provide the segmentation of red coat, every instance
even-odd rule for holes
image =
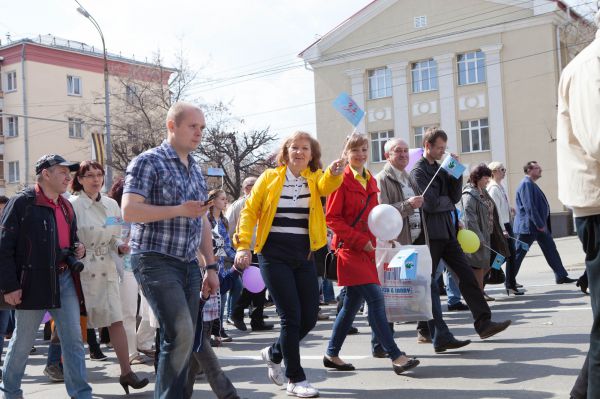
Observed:
[[[378,203],[377,195],[379,191],[375,179],[371,176],[367,184],[366,190],[355,178],[351,169],[347,166],[344,173],[344,179],[340,188],[328,197],[326,208],[326,221],[328,226],[334,233],[332,248],[337,248],[339,242],[343,240],[343,246],[338,251],[337,265],[338,281],[339,286],[349,286],[373,283],[380,284],[375,262],[375,251],[367,252],[362,250],[369,240],[375,248],[376,242],[375,238],[369,230],[367,222],[369,213]],[[365,205],[366,198],[370,198],[367,207],[353,228],[351,225]]]

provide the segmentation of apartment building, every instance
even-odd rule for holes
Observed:
[[[366,113],[357,130],[370,136],[371,143],[370,170],[377,173],[384,164],[383,145],[391,137],[401,137],[413,147],[421,147],[425,128],[438,125],[449,134],[448,149],[459,154],[462,162],[472,166],[481,162],[502,161],[507,167],[507,186],[513,202],[516,188],[523,175],[523,164],[536,159],[545,171],[538,183],[547,195],[553,213],[565,216],[567,212],[557,197],[555,128],[558,80],[561,71],[581,43],[571,27],[587,23],[561,1],[545,0],[521,1],[517,0],[375,0],[298,54],[314,71],[317,135],[322,146],[325,164],[339,155],[346,137],[353,128],[330,104],[342,92],[348,92]]]
[[[62,39],[51,36],[39,36],[34,38],[5,42],[0,45],[0,194],[11,196],[22,187],[35,182],[34,162],[42,155],[48,153],[59,153],[69,160],[77,161],[102,158],[100,149],[93,144],[95,136],[98,144],[104,142],[104,61],[102,48],[95,48],[80,42]],[[165,86],[174,69],[164,68],[158,69],[156,65],[109,53],[107,59],[109,80],[111,112],[127,105],[128,97],[135,93],[135,82],[155,80]]]

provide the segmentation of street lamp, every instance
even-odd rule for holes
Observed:
[[[112,153],[111,136],[110,113],[109,90],[109,82],[108,67],[107,54],[104,37],[100,27],[96,20],[91,15],[77,0],[74,1],[80,6],[76,10],[91,22],[100,34],[103,48],[104,70],[105,107],[105,123],[106,145],[106,172],[105,187],[108,188],[112,186]]]

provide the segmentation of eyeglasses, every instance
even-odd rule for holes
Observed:
[[[500,168],[499,170],[503,172],[506,172],[506,168]]]

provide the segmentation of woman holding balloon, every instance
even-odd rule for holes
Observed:
[[[378,191],[376,180],[365,167],[368,156],[368,139],[363,135],[352,135],[347,142],[344,154],[349,164],[345,169],[342,186],[328,198],[326,217],[327,223],[334,233],[332,247],[337,248],[338,285],[348,287],[342,308],[335,321],[332,333],[323,362],[325,367],[346,371],[354,370],[354,365],[341,361],[339,353],[349,330],[364,298],[367,302],[369,307],[368,317],[373,332],[391,358],[394,371],[400,374],[417,366],[420,361],[409,357],[396,346],[385,313],[385,304],[375,264],[375,238],[369,229],[367,221],[369,212],[378,205],[377,195]]]
[[[461,198],[462,218],[465,228],[475,233],[479,239],[480,243],[479,249],[475,252],[466,254],[467,260],[473,271],[486,300],[491,301],[496,300],[484,293],[484,277],[490,271],[491,259],[495,258],[497,253],[508,255],[509,251],[500,226],[498,213],[493,200],[487,192],[486,187],[492,175],[491,170],[484,164],[480,164],[472,170],[468,182],[463,189]]]
[[[253,230],[258,222],[254,250],[258,255],[261,274],[267,287],[273,298],[281,319],[281,329],[279,338],[276,343],[262,350],[261,355],[268,367],[268,375],[273,384],[282,385],[288,378],[287,395],[302,397],[316,397],[320,392],[309,384],[300,363],[299,341],[316,325],[319,301],[318,279],[315,266],[310,256],[311,252],[325,246],[327,242],[326,224],[320,197],[329,195],[339,187],[343,178],[344,165],[342,160],[335,161],[324,171],[320,169],[320,147],[318,142],[306,132],[297,132],[284,140],[277,157],[278,168],[266,170],[257,180],[240,216],[237,238],[237,249],[235,264],[244,269],[251,261],[250,249]],[[286,365],[285,376],[281,366],[282,359]]]

